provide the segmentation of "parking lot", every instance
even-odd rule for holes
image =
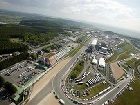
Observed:
[[[18,86],[22,86],[27,84],[26,83],[30,81],[36,76],[44,71],[45,70],[37,69],[35,67],[34,62],[28,61],[23,61],[23,62],[15,64],[15,65],[7,69],[5,69],[1,71],[0,70],[0,75],[6,79],[8,81]]]

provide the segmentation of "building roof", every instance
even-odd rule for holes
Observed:
[[[94,60],[93,58],[92,63],[97,64],[97,60],[95,58]]]
[[[98,40],[96,37],[95,40],[94,38],[91,44],[93,45],[96,45]]]
[[[99,61],[99,65],[103,67],[105,67],[105,59],[104,58],[100,58]]]

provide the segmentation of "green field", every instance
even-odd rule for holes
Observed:
[[[70,57],[72,57],[81,49],[83,45],[79,45],[79,46],[71,50],[68,55]]]
[[[126,64],[126,65],[130,65],[135,71],[135,78],[134,82],[132,82],[130,86],[133,88],[133,91],[129,91],[128,89],[124,91],[124,93],[117,98],[113,104],[109,104],[112,105],[140,105],[140,79],[137,77],[140,77],[140,75],[137,70],[138,65],[140,65],[140,59],[138,60],[134,58],[132,58],[132,59],[127,61]]]
[[[137,59],[136,58],[132,58],[131,60],[126,61],[126,65],[128,65],[132,67],[133,68],[135,68],[135,62],[137,62]]]
[[[82,96],[81,98],[85,98],[88,99],[96,95],[100,92],[107,88],[109,85],[108,83],[105,84],[101,83],[99,84],[98,84],[90,89],[89,92],[90,93],[86,96]]]
[[[129,66],[136,71],[137,71],[137,68],[140,64],[140,59],[133,58],[127,61],[126,62],[124,65],[121,65],[124,69],[129,70]]]
[[[84,83],[82,84],[78,84],[74,86],[74,90],[84,91],[87,87],[88,86]]]
[[[79,61],[71,72],[70,72],[69,76],[72,80],[73,79],[77,78],[84,68],[84,61]]]
[[[114,54],[109,58],[105,61],[108,63],[111,63],[116,61],[121,60],[128,58],[129,58],[131,53],[135,53],[136,51],[136,50],[133,45],[125,41],[125,42],[120,44],[120,45],[117,46],[118,49],[114,50]]]
[[[85,37],[84,35],[84,39],[81,40],[81,43],[78,44],[81,44],[77,47],[73,49],[69,52],[68,56],[73,57],[84,45],[85,44],[90,41],[90,37]]]

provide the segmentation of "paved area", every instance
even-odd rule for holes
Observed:
[[[37,105],[60,105],[59,101],[56,99],[53,93],[48,94],[45,98],[44,96],[44,99],[40,101]]]
[[[34,86],[32,90],[32,91],[29,102],[25,105],[37,105],[37,103],[38,103],[48,94],[52,91],[52,80],[55,75],[65,66],[70,59],[70,58],[63,60],[58,63],[53,69],[50,70],[52,71],[50,71],[39,80]]]
[[[16,86],[21,86],[25,85],[30,81],[34,79],[32,78],[34,78],[38,75],[44,72],[44,71],[40,69],[36,69],[34,63],[35,62],[27,61],[22,61],[24,62],[17,63],[11,67],[7,69],[5,69],[1,71],[0,70],[0,75],[6,79],[8,81],[12,83],[18,85]]]

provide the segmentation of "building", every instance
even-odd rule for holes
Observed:
[[[47,55],[46,56],[44,59],[45,63],[46,63],[51,66],[55,64],[57,60],[56,59],[56,54],[55,53],[51,53]]]
[[[56,60],[58,61],[60,59],[70,51],[70,49],[71,48],[67,47],[62,49],[57,53],[56,54]]]
[[[94,40],[93,38],[91,45],[95,45],[94,46],[97,44],[98,40],[96,37]]]
[[[100,52],[100,53],[105,54],[107,54],[108,48],[104,47],[101,47]]]
[[[92,59],[92,64],[97,64],[99,62],[95,59],[96,58]]]
[[[77,40],[77,37],[69,37],[69,41],[70,40],[74,42],[78,41]]]
[[[105,67],[105,59],[104,58],[100,58],[99,61],[99,66],[101,67]]]

